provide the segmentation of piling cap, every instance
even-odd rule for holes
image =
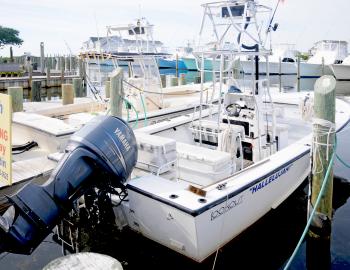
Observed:
[[[121,263],[117,260],[109,256],[102,254],[86,252],[82,252],[84,253],[79,253],[73,254],[58,258],[52,261],[43,268],[43,270],[64,270],[68,269],[75,270],[86,270],[90,269],[99,270],[123,270]]]
[[[317,92],[321,94],[326,94],[334,90],[336,85],[336,81],[334,77],[329,75],[325,75],[318,79],[317,80],[315,84],[315,92]]]

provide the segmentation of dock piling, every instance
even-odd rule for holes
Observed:
[[[283,75],[282,74],[282,59],[283,58],[279,57],[279,76]]]
[[[33,79],[31,87],[31,100],[34,102],[40,102],[41,100],[41,81],[34,81]]]
[[[75,95],[75,97],[82,97],[83,95],[82,79],[80,78],[73,78],[73,87]]]
[[[23,111],[23,88],[21,87],[8,87],[7,91],[8,95],[10,95],[12,99],[12,106],[13,112],[19,112]]]
[[[325,60],[323,56],[322,59],[322,75],[325,75]]]
[[[162,74],[160,75],[161,79],[161,84],[162,88],[165,88],[167,86],[166,83],[166,75],[164,74]]]
[[[314,215],[309,231],[309,236],[313,238],[322,238],[329,239],[331,232],[332,207],[333,187],[333,164],[329,164],[333,152],[335,141],[334,123],[335,121],[335,90],[336,82],[333,76],[324,76],[316,80],[314,92],[314,118],[313,141],[313,168],[311,196],[309,203],[309,214],[312,210],[320,193],[323,181],[327,181],[327,183],[319,204]],[[326,173],[328,166],[331,166],[328,179],[325,179]]]
[[[44,46],[44,42],[40,42],[40,70],[42,74],[45,72],[45,61]]]
[[[178,77],[170,77],[170,86],[178,86]]]
[[[299,93],[300,89],[300,81],[301,77],[300,68],[300,56],[298,56],[297,59],[297,90]]]
[[[179,64],[178,61],[179,63],[178,54],[176,54],[176,55],[176,77],[179,77]]]
[[[74,96],[73,85],[71,84],[62,84],[62,105],[74,104]]]
[[[50,87],[50,83],[51,71],[49,67],[47,68],[46,69],[46,87]]]
[[[122,106],[124,94],[123,89],[123,69],[121,68],[117,68],[112,74],[110,78],[110,111],[112,116],[122,117]]]
[[[106,81],[105,84],[105,96],[106,98],[110,98],[110,81]]]
[[[183,73],[181,77],[180,75],[178,82],[178,85],[186,85],[186,79],[184,74]]]

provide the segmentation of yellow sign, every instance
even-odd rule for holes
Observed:
[[[12,114],[12,107],[11,96],[3,94],[0,94],[0,184],[3,183],[10,185],[12,184],[12,146],[11,142],[12,138],[11,134],[12,134],[11,130]]]

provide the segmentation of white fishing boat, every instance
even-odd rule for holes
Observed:
[[[297,75],[297,65],[296,67],[297,59],[297,52],[293,44],[275,44],[273,47],[273,52],[269,60],[269,75]],[[239,62],[238,65],[243,73],[248,74],[253,74],[255,71],[255,67],[251,64],[253,63],[246,58],[248,57],[242,57]],[[259,74],[263,75],[267,75],[266,64],[262,58],[259,64]]]
[[[334,64],[330,65],[330,67],[333,73],[337,80],[350,80],[350,56],[347,56],[342,62],[341,64]]]
[[[87,204],[96,201],[103,201],[111,197],[116,223],[120,228],[127,227],[163,245],[196,261],[201,262],[246,229],[269,211],[279,206],[310,174],[310,155],[312,140],[312,93],[280,93],[270,88],[269,71],[266,79],[260,79],[258,72],[248,81],[237,81],[233,79],[232,66],[237,58],[243,55],[251,55],[257,70],[259,58],[265,58],[268,65],[270,47],[262,33],[269,35],[269,31],[261,31],[269,20],[272,9],[252,0],[235,0],[202,4],[204,11],[201,35],[207,29],[215,29],[216,48],[204,48],[194,52],[200,68],[203,83],[205,59],[220,60],[220,68],[213,77],[213,89],[217,88],[220,94],[219,103],[207,102],[202,82],[200,104],[193,112],[133,131],[121,119],[110,117],[95,119],[73,136],[64,156],[47,184],[40,186],[30,185],[11,198],[12,205],[0,219],[0,233],[6,240],[0,244],[0,250],[25,253],[31,252],[51,231],[68,207],[78,214],[85,205],[87,212],[95,209]],[[342,129],[350,119],[349,104],[337,99],[336,106],[336,130]],[[92,190],[89,200],[78,200],[89,185]],[[105,194],[102,200],[90,198],[94,195]],[[239,42],[231,38],[240,35]],[[240,28],[248,23],[251,27]]]
[[[273,51],[269,61],[269,75],[298,75],[298,66],[299,64],[299,76],[305,78],[316,78],[325,75],[333,75],[333,69],[330,65],[341,63],[347,54],[347,42],[343,41],[321,40],[323,41],[316,42],[314,46],[311,50],[312,56],[306,61],[300,60],[298,65],[297,53],[293,45],[289,44],[278,44],[273,46]],[[241,58],[237,65],[243,73],[248,74],[254,73],[254,67],[246,57],[241,57]],[[267,74],[265,60],[261,59],[259,66],[259,74],[263,75]],[[344,67],[340,65],[339,69],[344,69]],[[341,74],[337,75],[341,77]]]
[[[117,61],[112,57],[102,57],[100,56],[127,53],[157,53],[157,61],[159,68],[176,68],[176,61],[162,42],[153,38],[154,25],[149,23],[147,19],[143,17],[127,24],[110,25],[106,27],[107,31],[107,35],[102,37],[90,37],[89,40],[84,42],[82,47],[81,52],[89,62],[89,64],[95,64],[105,66],[120,66],[127,67],[129,63],[121,60]],[[183,69],[184,67],[183,63],[179,62],[179,69]]]
[[[269,75],[262,81],[256,73],[248,85],[225,76],[224,61],[232,66],[236,58],[242,55],[250,55],[257,67],[258,57],[268,59],[271,51],[260,36],[243,31],[241,42],[227,49],[224,39],[233,35],[229,30],[236,29],[250,21],[253,29],[262,29],[253,25],[261,21],[260,12],[269,13],[271,9],[254,1],[237,0],[203,4],[204,12],[204,22],[208,15],[217,36],[217,50],[204,50],[194,53],[199,62],[198,67],[204,67],[204,58],[220,59],[221,68],[218,72],[219,77],[218,86],[223,94],[223,101],[216,106],[205,109],[201,106],[194,113],[176,118],[135,131],[138,148],[138,160],[130,180],[126,184],[127,201],[115,199],[117,217],[121,226],[128,226],[137,232],[194,260],[201,262],[246,229],[269,211],[279,206],[310,174],[310,159],[312,123],[304,119],[311,117],[312,93],[295,93],[283,94],[269,88]],[[344,127],[350,118],[349,105],[337,99],[336,125],[338,130]],[[256,40],[256,45],[249,47],[242,43]]]
[[[319,77],[323,75],[333,75],[333,73],[330,65],[335,64],[341,63],[348,54],[348,50],[347,47],[348,45],[346,41],[328,40],[322,40],[315,43],[313,47],[310,50],[312,55],[307,62],[302,62],[300,65],[300,70],[301,74],[303,74],[307,77]]]

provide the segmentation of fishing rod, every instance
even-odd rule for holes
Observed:
[[[281,1],[282,0],[278,0],[278,1],[275,8],[272,16],[268,27],[267,29],[267,33],[271,31],[271,28],[275,15]],[[273,29],[275,32],[278,26],[278,23],[276,23],[273,28]]]

